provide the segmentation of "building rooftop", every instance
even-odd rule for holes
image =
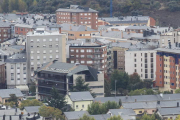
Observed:
[[[51,72],[62,73],[66,73],[68,77],[69,76],[73,76],[71,75],[76,74],[83,71],[89,71],[92,76],[93,76],[96,81],[97,79],[97,72],[98,72],[97,70],[90,67],[86,65],[73,64],[69,63],[65,63],[57,61],[52,61],[54,62],[51,62],[43,64],[43,66],[37,70],[37,72],[42,71]]]
[[[22,62],[26,62],[27,58],[26,60],[26,53],[24,52],[20,53],[17,53],[13,55],[8,57],[5,61],[7,63],[13,63]]]
[[[11,24],[8,22],[4,22],[0,21],[0,28],[5,27],[10,27]]]
[[[180,107],[176,107],[178,108],[159,108],[158,111],[160,114],[161,115],[163,116],[168,115],[179,115],[180,113]]]
[[[68,96],[70,97],[71,101],[91,101],[92,100],[93,102],[94,99],[89,91],[85,91],[83,92],[69,92],[69,95]]]
[[[99,18],[99,20],[103,20],[110,23],[111,24],[126,23],[147,23],[149,19],[149,16],[121,16],[119,17],[109,17]]]
[[[88,115],[90,114],[86,111],[75,111],[71,112],[64,112],[65,115],[68,120],[72,120],[81,118],[84,114]]]
[[[115,42],[117,43],[112,43],[112,47],[118,47],[127,48],[131,48],[129,47],[133,44],[132,43],[126,42]]]
[[[127,115],[134,116],[137,114],[132,110],[134,109],[129,108],[131,109],[109,109],[108,113],[111,113],[114,117],[114,115],[118,116],[118,115],[122,116],[120,115]]]
[[[130,96],[126,96],[110,97],[97,97],[93,100],[96,101],[98,101],[102,103],[104,103],[108,101],[114,101],[118,103],[119,103],[120,98],[123,104],[124,103],[132,103],[136,101],[137,102],[151,102],[155,101],[153,102],[157,101],[155,102],[160,101],[173,101],[180,100],[180,94],[166,94],[162,95],[144,95]]]
[[[77,25],[65,23],[63,23],[62,25],[61,23],[62,31],[64,30],[65,31],[90,31],[94,32],[98,30],[92,29],[84,25]]]
[[[31,114],[35,113],[39,113],[39,110],[40,106],[27,106],[23,108],[27,111],[26,112]]]
[[[109,114],[102,114],[98,115],[90,115],[90,117],[94,117],[95,120],[106,120],[111,117]]]
[[[123,108],[128,109],[128,108],[131,109],[152,109],[157,107],[157,102],[136,102],[132,103],[124,103],[122,104]]]
[[[18,97],[23,97],[23,95],[19,89],[0,89],[0,97],[3,98],[9,98],[10,96],[10,94],[15,94],[17,98]]]
[[[68,12],[79,13],[84,12],[85,13],[89,13],[93,12],[97,13],[98,11],[92,9],[87,7],[83,7],[78,5],[71,5],[69,9],[65,8],[60,8],[57,10],[55,11],[58,12]]]

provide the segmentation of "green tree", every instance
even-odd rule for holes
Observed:
[[[152,95],[156,94],[152,89],[148,89],[144,88],[142,89],[137,89],[133,91],[133,89],[129,94],[130,96],[139,95]]]
[[[73,86],[71,91],[73,92],[86,91],[90,91],[89,84],[86,84],[84,78],[83,80],[81,76],[80,76],[76,78],[76,82],[74,86]]]
[[[60,95],[57,89],[53,88],[51,92],[51,97],[49,101],[46,102],[50,105],[49,106],[57,108],[63,111],[66,111],[66,107],[67,105],[65,100],[65,96]]]
[[[141,117],[141,120],[156,120],[154,113],[153,115],[149,115],[145,114]]]
[[[37,1],[35,0],[33,2],[33,6],[36,6],[37,5]]]
[[[15,94],[10,94],[10,99],[9,97],[8,102],[14,102],[17,108],[18,104],[18,99]]]
[[[18,0],[18,4],[19,8],[18,10],[21,12],[25,12],[27,10],[27,6],[25,2],[22,0]]]
[[[180,115],[178,115],[175,120],[180,120]]]
[[[43,103],[35,99],[31,100],[26,100],[22,101],[19,107],[22,111],[24,108],[24,107],[29,106],[39,106],[43,105]]]
[[[29,91],[32,93],[33,97],[36,93],[36,86],[34,85],[37,85],[33,82],[32,82],[29,88]],[[24,19],[24,18],[23,17],[23,19]]]
[[[56,108],[48,106],[43,105],[43,107],[42,105],[39,109],[39,113],[43,118],[50,117],[54,119],[54,118],[59,119],[63,119],[62,112],[62,111]]]
[[[113,116],[108,119],[106,120],[124,120],[119,116]]]
[[[94,117],[91,117],[85,114],[84,113],[83,117],[82,117],[77,120],[95,120]]]
[[[164,91],[163,94],[172,94],[172,92],[168,91]]]
[[[175,92],[176,93],[180,93],[180,89],[176,89]]]
[[[115,71],[111,74],[110,78],[111,82],[111,89],[114,90],[115,90],[115,80],[116,82],[116,89],[121,88],[126,89],[127,85],[128,85],[129,77],[127,73],[118,71],[119,70],[113,70]]]
[[[106,114],[107,113],[109,109],[119,109],[120,107],[117,103],[113,101],[114,102],[109,101],[108,102],[102,103],[102,104],[98,102],[94,102],[88,106],[88,110],[89,114],[93,115],[102,114]]]
[[[3,0],[3,2],[1,6],[1,7],[4,13],[5,11],[5,13],[9,12],[8,5],[9,7],[9,3],[8,0]]]
[[[104,81],[104,87],[105,97],[110,97],[111,95],[111,88],[109,87],[111,87],[109,82],[106,78]]]

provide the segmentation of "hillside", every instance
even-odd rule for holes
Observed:
[[[164,26],[168,26],[170,25],[176,28],[180,26],[180,22],[178,22],[180,19],[180,0],[113,0],[113,14],[114,16],[118,16],[123,15],[123,16],[130,15],[145,15],[153,17],[157,21],[157,25]],[[95,9],[99,11],[99,15],[100,17],[104,17],[109,16],[110,10],[110,0],[4,0],[5,1],[1,4],[0,8],[0,12],[8,12],[23,11],[27,11],[30,13],[55,13],[55,11],[59,8],[64,8],[68,7],[72,4],[75,4],[88,7]]]

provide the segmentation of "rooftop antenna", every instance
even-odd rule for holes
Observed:
[[[110,0],[110,17],[112,17],[113,6],[112,1],[113,0]]]

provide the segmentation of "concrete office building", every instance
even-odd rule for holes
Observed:
[[[55,60],[57,60],[61,62],[66,62],[66,36],[65,34],[61,34],[61,28],[59,28],[59,31],[53,32],[48,32],[41,28],[38,28],[36,31],[28,33],[27,36],[26,46],[27,60],[27,68],[28,72],[27,77],[28,75],[28,81],[34,74],[34,70],[35,70],[41,67],[42,64],[48,62]]]
[[[94,10],[90,8],[84,7],[82,7],[78,5],[71,5],[69,9],[61,8],[60,7],[57,11],[56,9],[56,20],[57,24],[68,23],[70,23],[80,25],[86,25],[91,28],[93,29],[97,29],[98,27],[98,11]]]
[[[132,46],[126,51],[125,52],[125,71],[129,74],[138,73],[141,79],[149,79],[153,80],[155,79],[156,65],[156,51],[153,49],[157,48],[157,45],[153,43],[139,43],[137,44]]]

